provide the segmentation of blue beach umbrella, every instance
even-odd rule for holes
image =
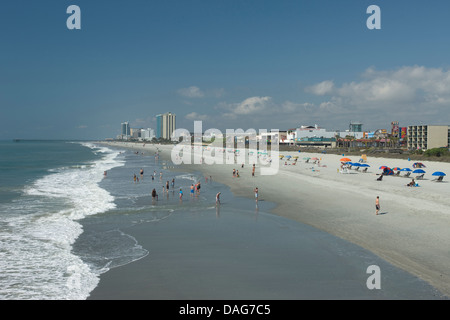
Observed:
[[[360,164],[361,167],[370,167],[370,165],[366,164]]]
[[[290,159],[292,156],[288,155],[284,158]]]
[[[417,169],[412,172],[416,174],[419,173],[427,173],[423,170],[421,169]]]
[[[442,172],[437,171],[432,174],[434,176],[446,176],[446,174]]]
[[[413,171],[411,169],[407,168],[403,168],[398,171],[406,171],[408,172]]]

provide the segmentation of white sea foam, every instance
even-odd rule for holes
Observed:
[[[184,180],[188,180],[196,182],[198,182],[200,178],[197,176],[190,174],[183,174],[181,175],[177,175],[175,178],[175,180],[179,180],[183,179]]]
[[[0,299],[69,299],[74,300],[87,298],[89,294],[98,284],[99,274],[95,272],[78,257],[72,254],[72,247],[75,241],[82,232],[82,227],[77,221],[89,215],[97,214],[115,208],[114,197],[98,186],[103,177],[103,172],[124,164],[116,158],[118,153],[104,147],[98,148],[94,144],[84,143],[83,145],[103,154],[103,158],[83,167],[69,167],[40,178],[31,185],[25,188],[23,197],[16,200],[8,208],[9,214],[6,220],[2,221],[0,227],[0,281]]]

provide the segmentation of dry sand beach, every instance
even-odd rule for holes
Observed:
[[[259,187],[259,201],[269,201],[278,204],[272,213],[304,223],[358,245],[372,252],[392,264],[424,280],[439,290],[445,295],[450,296],[450,208],[450,184],[445,177],[443,182],[435,182],[432,173],[436,171],[450,172],[450,163],[423,162],[426,166],[424,180],[418,180],[419,187],[406,187],[412,179],[399,176],[385,176],[381,182],[376,180],[381,172],[380,166],[412,168],[413,161],[368,157],[367,162],[370,166],[367,173],[351,170],[347,173],[339,173],[342,155],[279,152],[284,155],[298,156],[297,162],[276,159],[272,161],[279,161],[279,172],[275,175],[260,175],[261,166],[257,164],[254,178],[251,165],[246,164],[242,169],[240,164],[209,165],[203,164],[183,165],[183,170],[199,171],[217,181],[229,185],[234,195],[254,198],[253,189]],[[158,151],[162,158],[170,159],[172,146],[131,144],[108,142],[111,146],[131,147],[137,150]],[[316,157],[320,159],[320,165],[305,162],[304,157]],[[375,199],[379,195],[381,207],[380,215],[375,215]],[[235,178],[232,174],[233,169],[238,169],[241,177]]]

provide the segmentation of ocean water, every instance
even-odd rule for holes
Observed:
[[[85,299],[98,282],[98,271],[94,270],[72,252],[74,242],[83,231],[79,221],[87,216],[107,211],[115,207],[114,198],[98,184],[103,178],[103,172],[124,164],[118,156],[120,152],[86,143],[55,141],[1,141],[0,146],[0,299]]]
[[[190,197],[190,185],[204,178],[199,175],[171,171],[170,164],[148,155],[136,154],[129,150],[114,149],[90,142],[46,141],[19,141],[0,141],[0,300],[85,300],[97,286],[101,275],[113,268],[128,264],[147,256],[149,252],[139,244],[137,240],[122,230],[134,224],[162,222],[174,213],[185,212],[197,213],[207,210],[215,210],[214,201],[206,198],[214,199],[215,189],[224,191],[222,186],[216,184],[208,191],[214,195],[206,195],[203,189],[199,195]],[[157,190],[159,198],[155,204],[150,195],[153,188]],[[166,181],[170,181],[169,192],[163,192]],[[180,187],[184,192],[183,202],[179,198]],[[176,190],[172,188],[171,179],[175,179]],[[144,169],[144,177],[140,175],[140,168]],[[134,173],[139,181],[133,181]],[[155,180],[150,178],[155,172]]]
[[[228,187],[206,178],[199,173],[182,172],[170,162],[157,158],[153,152],[142,153],[126,149],[106,147],[92,142],[34,141],[9,142],[2,141],[0,147],[0,300],[23,300],[142,299],[227,299],[231,298],[250,299],[351,298],[435,299],[441,297],[434,289],[422,281],[388,264],[369,252],[318,230],[268,213],[275,205],[262,200],[257,206],[254,200],[233,196]],[[366,288],[366,267],[372,264],[379,265],[383,271],[383,290],[371,291]],[[102,279],[116,270],[125,270],[129,285],[125,294],[114,281],[106,281],[102,288]],[[164,287],[164,291],[154,290],[141,280],[145,278]],[[190,195],[190,185],[201,182],[202,187],[199,194]],[[138,266],[142,260],[150,268],[145,275]],[[215,206],[215,195],[221,191],[221,206]],[[152,199],[151,192],[154,188],[158,194],[158,202]],[[144,233],[146,240],[140,242],[139,236]],[[163,189],[169,180],[169,192]],[[179,197],[180,187],[184,198]]]

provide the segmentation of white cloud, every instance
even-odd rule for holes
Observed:
[[[306,112],[310,112],[316,107],[311,103],[296,103],[289,101],[285,101],[281,106],[281,110],[285,113],[291,113]]]
[[[201,98],[205,96],[201,89],[195,86],[191,86],[191,87],[179,89],[178,92],[181,96],[189,98]]]
[[[188,120],[195,121],[205,121],[209,119],[209,116],[204,114],[199,114],[195,112],[192,112],[188,114],[184,117]]]
[[[319,96],[331,93],[331,97],[324,101],[318,102],[316,110],[321,113],[324,119],[328,115],[341,118],[356,117],[360,119],[379,119],[378,115],[382,114],[388,124],[391,119],[402,120],[404,124],[425,121],[432,123],[450,122],[449,112],[450,104],[450,70],[445,70],[441,68],[429,68],[422,66],[407,66],[394,70],[377,71],[373,68],[368,68],[362,75],[362,80],[344,83],[337,87],[331,79],[309,87],[305,90]],[[319,115],[312,113],[311,117]],[[442,117],[436,117],[439,113]]]
[[[341,98],[343,103],[348,107],[359,109],[363,108],[368,109],[379,108],[382,110],[387,111],[394,106],[400,107],[407,105],[414,107],[426,105],[431,108],[450,103],[450,72],[439,68],[428,68],[421,66],[407,66],[396,70],[386,71],[377,71],[373,68],[367,69],[363,75],[364,80],[357,82],[344,83],[333,91],[332,98]],[[330,81],[324,81],[316,85],[309,87],[308,91],[318,95],[323,95],[324,92],[330,92],[330,86],[325,83],[333,83]]]
[[[272,104],[271,97],[251,97],[246,99],[239,103],[229,104],[221,103],[215,108],[224,111],[223,116],[234,119],[233,118],[245,116],[259,115],[267,113],[271,108]]]
[[[326,80],[307,88],[306,90],[318,97],[313,101],[302,100],[296,101],[287,100],[281,103],[268,96],[253,96],[236,103],[222,102],[215,106],[215,115],[210,115],[208,119],[220,127],[264,128],[275,127],[282,129],[291,128],[301,125],[315,124],[332,129],[347,129],[349,121],[356,120],[363,122],[365,130],[372,130],[382,128],[389,128],[390,122],[395,120],[400,121],[402,126],[423,122],[431,124],[450,124],[450,71],[439,68],[428,68],[421,66],[410,66],[396,69],[379,71],[374,68],[369,68],[362,74],[360,79],[337,84],[335,80]],[[205,120],[208,116],[193,112],[185,117],[190,120]]]
[[[329,80],[325,81],[324,81],[312,86],[306,88],[306,91],[320,96],[326,95],[332,93],[334,89],[334,82]]]

